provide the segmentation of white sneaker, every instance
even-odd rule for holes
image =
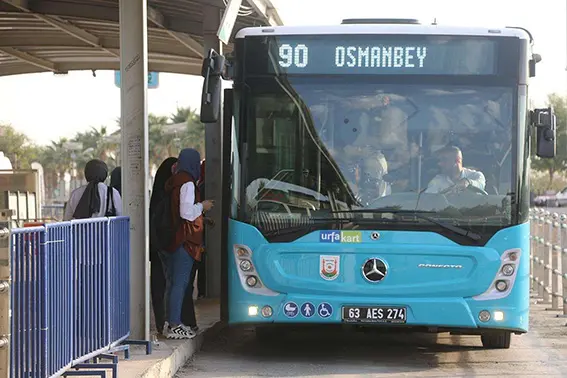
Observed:
[[[169,339],[191,339],[195,337],[196,335],[191,329],[187,329],[186,327],[182,325],[175,326],[177,327],[172,328],[168,326],[166,337]]]
[[[195,327],[184,325],[185,324],[181,324],[181,326],[190,331],[196,334],[197,334],[199,329],[198,326],[193,326]]]

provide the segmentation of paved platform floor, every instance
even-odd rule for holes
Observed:
[[[118,367],[118,377],[149,377],[153,378],[164,377],[172,377],[179,368],[183,366],[186,362],[201,346],[204,340],[204,334],[209,331],[219,320],[220,309],[218,300],[210,300],[205,299],[196,301],[196,308],[197,322],[200,328],[199,334],[195,339],[189,340],[168,340],[163,337],[156,337],[153,343],[153,353],[147,356],[143,347],[136,346],[131,348],[131,360],[123,360],[122,355]],[[156,332],[152,316],[152,334],[155,338]]]
[[[206,341],[201,350],[177,374],[177,378],[212,377],[351,377],[357,376],[374,377],[495,377],[509,376],[524,377],[567,377],[567,319],[556,317],[561,312],[545,310],[549,305],[535,304],[531,306],[530,333],[519,336],[513,336],[511,349],[489,350],[482,348],[480,336],[454,336],[447,334],[434,335],[428,334],[388,334],[376,332],[362,333],[328,329],[287,333],[276,339],[263,342],[256,340],[254,330],[246,327],[226,329]]]

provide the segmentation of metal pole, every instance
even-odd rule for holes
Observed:
[[[547,215],[545,223],[545,234],[544,255],[543,259],[544,265],[544,275],[543,279],[544,289],[544,298],[543,303],[551,303],[552,299],[551,284],[551,279],[552,275],[551,268],[552,241],[553,220],[552,215],[549,211],[545,213]]]
[[[221,253],[226,253],[226,251],[221,251],[221,238],[217,237],[227,230],[221,230],[221,209],[225,204],[221,204],[222,194],[222,188],[221,184],[222,174],[222,108],[218,123],[206,125],[205,139],[206,161],[207,178],[205,182],[207,198],[215,200],[215,208],[210,212],[215,224],[214,232],[207,232],[206,237],[207,261],[206,259],[207,283],[207,297],[220,298],[221,288]],[[203,22],[204,44],[205,55],[208,54],[209,49],[213,49],[222,55],[222,45],[217,35],[217,31],[220,27],[221,15],[221,10],[216,6],[205,5],[203,8]],[[231,146],[224,146],[228,148]]]
[[[149,255],[149,223],[148,152],[147,87],[148,68],[147,47],[147,0],[120,0],[120,43],[121,97],[121,143],[123,211],[130,219],[130,329],[132,338],[149,340],[149,271],[148,267]]]
[[[530,285],[530,293],[534,293],[536,291],[537,287],[534,282],[535,282],[534,261],[534,257],[536,241],[536,220],[535,209],[530,208],[529,212],[530,226]]]
[[[538,294],[538,298],[540,298],[540,303],[544,296],[544,285],[543,281],[545,272],[543,261],[544,252],[545,244],[544,246],[545,238],[544,240],[545,230],[545,211],[540,209],[539,213],[537,229],[538,231],[538,240],[536,252],[537,260],[537,274]]]
[[[561,268],[560,272],[562,273],[561,277],[562,291],[562,303],[563,315],[567,317],[567,223],[562,222],[561,227]]]
[[[10,349],[11,323],[10,319],[11,315],[11,299],[10,295],[11,275],[10,233],[10,229],[9,231],[12,210],[2,210],[0,213],[0,378],[8,378],[10,375]]]
[[[561,281],[560,270],[561,240],[561,223],[566,217],[562,214],[560,218],[558,213],[553,213],[552,217],[551,254],[551,285],[552,305],[550,310],[560,310],[561,303],[560,290]]]

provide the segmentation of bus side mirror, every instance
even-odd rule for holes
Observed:
[[[536,64],[540,62],[542,59],[540,54],[533,54],[532,57],[533,58],[529,60],[529,77],[535,77],[536,75]]]
[[[212,49],[204,60],[202,68],[202,75],[204,79],[202,94],[200,119],[202,123],[216,123],[219,118],[222,85],[221,78],[225,64],[225,58]]]
[[[530,61],[529,59],[529,77],[535,77],[536,75],[536,64],[535,60],[531,59]]]
[[[556,117],[551,107],[543,109],[536,109],[531,112],[531,120],[536,129],[536,155],[541,158],[554,158],[556,155]]]

